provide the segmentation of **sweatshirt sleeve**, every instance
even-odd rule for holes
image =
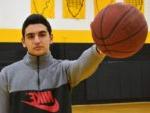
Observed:
[[[7,84],[6,77],[5,77],[3,72],[0,72],[0,113],[9,113],[8,109],[9,111],[9,96]]]
[[[103,60],[105,56],[103,53],[98,53],[96,49],[96,45],[93,45],[93,46],[83,52],[80,57],[76,60],[70,61],[69,64],[67,71],[69,76],[69,80],[71,87],[73,87],[79,83],[81,81],[91,76],[96,70],[99,65]]]

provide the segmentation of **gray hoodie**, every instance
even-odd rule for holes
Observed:
[[[81,56],[76,60],[60,60],[54,59],[50,53],[46,55],[38,57],[34,56],[31,56],[31,55],[27,53],[23,59],[4,68],[2,70],[0,73],[0,113],[71,113],[71,103],[70,88],[75,86],[81,81],[91,76],[98,66],[102,61],[104,59],[104,55],[102,53],[101,55],[97,53],[95,44],[93,46],[83,52]]]

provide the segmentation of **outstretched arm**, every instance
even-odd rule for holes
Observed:
[[[69,65],[67,71],[68,72],[70,85],[73,87],[79,83],[81,81],[91,76],[96,70],[99,65],[103,60],[105,56],[104,54],[100,52],[100,50],[96,48],[96,45],[93,45],[93,46],[83,52],[81,56],[76,60],[72,61],[69,62]]]

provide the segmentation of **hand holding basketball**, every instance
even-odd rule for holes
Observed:
[[[115,58],[125,58],[129,57],[133,55],[143,47],[148,32],[148,28],[147,23],[144,16],[139,10],[132,6],[128,4],[120,3],[114,3],[116,4],[109,5],[106,7],[100,12],[96,16],[91,24],[91,28],[92,34],[93,39],[99,49],[108,56]]]

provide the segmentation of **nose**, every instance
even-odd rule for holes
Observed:
[[[40,43],[40,38],[36,35],[34,39],[34,41],[36,44]]]

